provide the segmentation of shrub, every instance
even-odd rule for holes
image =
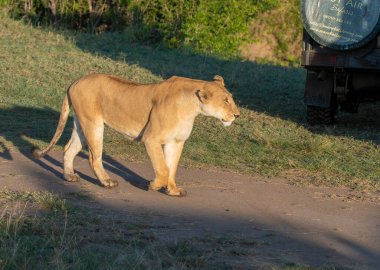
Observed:
[[[185,44],[188,44],[198,50],[204,52],[208,52],[221,55],[236,55],[239,51],[240,46],[249,40],[249,27],[251,19],[258,13],[274,7],[278,2],[274,0],[272,1],[251,1],[231,0],[227,1],[211,0],[201,0],[194,16],[188,18],[184,26]]]
[[[96,33],[107,31],[130,31],[136,41],[149,44],[156,43],[163,43],[170,47],[189,47],[198,51],[226,56],[235,56],[239,54],[239,48],[249,37],[249,26],[251,19],[259,13],[279,5],[279,0],[143,0],[9,0],[0,0],[0,5],[7,8],[9,14],[14,18],[26,20],[39,25],[49,25],[59,28],[66,28]]]

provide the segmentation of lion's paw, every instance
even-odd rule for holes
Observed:
[[[110,188],[117,187],[118,185],[118,181],[110,179],[107,179],[103,182],[101,183],[103,184],[105,188]]]
[[[150,181],[149,188],[150,189],[156,191],[160,190],[162,188],[166,186],[162,184],[157,184],[157,182],[153,181],[151,183]]]
[[[64,178],[66,181],[73,182],[78,182],[80,179],[79,175],[75,173],[71,173],[73,174],[64,174]]]
[[[167,189],[166,193],[171,196],[181,197],[185,197],[187,194],[186,190],[185,190],[181,188],[177,188],[173,189]]]

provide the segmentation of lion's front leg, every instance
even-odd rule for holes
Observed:
[[[169,143],[165,144],[164,148],[164,152],[165,160],[169,170],[168,183],[167,188],[167,192],[169,195],[176,196],[186,196],[186,192],[184,189],[176,187],[175,178],[177,169],[180,157],[183,149],[184,143],[184,141],[174,141]]]
[[[156,142],[146,141],[145,144],[147,151],[152,163],[156,176],[154,180],[150,184],[150,188],[154,190],[159,190],[166,187],[167,189],[167,194],[173,196],[184,196],[187,194],[183,189],[176,187],[175,178],[176,171],[178,163],[183,147],[184,142],[174,142],[165,144],[163,152],[161,144]]]

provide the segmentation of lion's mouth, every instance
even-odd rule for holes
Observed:
[[[222,122],[225,127],[230,126],[231,125],[233,121],[226,121],[225,119],[221,119]]]

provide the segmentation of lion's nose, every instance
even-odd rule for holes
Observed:
[[[240,117],[240,113],[236,114],[234,114],[235,118],[239,118]]]

